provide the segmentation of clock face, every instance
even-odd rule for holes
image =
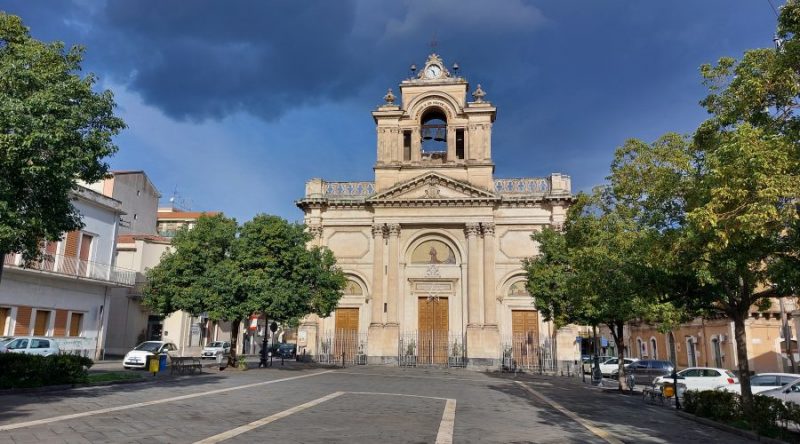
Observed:
[[[441,75],[442,71],[441,67],[437,65],[430,65],[430,66],[426,68],[425,73],[426,78],[430,79],[437,78]]]

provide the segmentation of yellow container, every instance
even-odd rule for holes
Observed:
[[[665,384],[663,389],[663,393],[665,397],[669,398],[673,397],[675,393],[673,385],[669,385]]]
[[[159,370],[159,361],[158,356],[155,355],[147,357],[149,358],[148,372],[149,371],[154,374],[156,374]]]

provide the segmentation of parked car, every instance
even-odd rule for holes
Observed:
[[[162,341],[147,341],[138,345],[132,350],[126,354],[123,360],[123,366],[125,369],[136,368],[145,368],[147,364],[147,356],[158,355],[162,353],[166,353],[169,361],[171,356],[175,356],[178,350],[174,343]]]
[[[268,350],[268,356],[273,356],[282,357],[288,359],[294,358],[296,355],[296,344],[286,343],[282,343],[280,344],[273,344]]]
[[[219,355],[224,356],[228,356],[230,353],[230,349],[231,347],[230,342],[224,341],[214,341],[209,344],[202,350],[201,354],[201,358],[215,358]]]
[[[51,338],[31,336],[27,337],[15,337],[11,340],[3,345],[3,349],[5,352],[30,354],[46,356],[56,355],[59,354],[60,350],[56,341]]]
[[[797,403],[800,404],[800,378],[782,387],[763,391],[757,394],[761,396],[767,396],[776,398],[784,401]]]
[[[670,361],[656,360],[640,360],[630,364],[625,370],[626,376],[632,376],[635,384],[650,384],[659,376],[669,375],[673,372],[674,366]],[[611,378],[617,378],[618,370],[614,370],[611,374]]]
[[[618,372],[619,368],[619,358],[612,358],[603,362],[599,365],[601,372],[604,377],[609,377],[614,371]],[[629,365],[640,360],[637,358],[623,358],[623,364],[626,369]]]
[[[15,339],[14,337],[8,336],[2,336],[4,337],[0,337],[0,352],[5,352],[5,345],[9,343]]]
[[[751,390],[753,394],[760,393],[768,390],[777,389],[787,385],[800,378],[800,374],[776,373],[762,373],[751,376],[750,380],[751,386]],[[741,384],[738,383],[734,384],[719,385],[716,389],[730,391],[741,395]]]
[[[697,367],[690,367],[677,372],[678,379],[678,383],[686,386],[686,390],[712,390],[722,385],[729,385],[738,384],[738,379],[730,370],[719,368]],[[662,385],[666,382],[672,382],[674,378],[667,375],[658,377],[652,382],[657,385]]]
[[[582,359],[582,364],[583,372],[589,375],[592,371],[594,363],[594,356],[584,356]],[[599,363],[602,363],[608,360],[613,358],[613,356],[608,356],[602,355],[604,356],[598,356]]]

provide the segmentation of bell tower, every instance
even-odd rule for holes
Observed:
[[[469,85],[466,79],[457,75],[458,66],[454,64],[452,75],[439,55],[431,54],[420,71],[413,64],[411,68],[412,76],[400,83],[400,102],[390,88],[384,98],[385,103],[372,112],[377,128],[377,161],[374,167],[376,191],[380,191],[414,178],[429,171],[434,171],[491,191],[494,166],[491,157],[491,130],[496,114],[496,108],[484,98],[486,94],[479,84],[471,94],[472,101],[468,101]]]

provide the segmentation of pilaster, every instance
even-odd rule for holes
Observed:
[[[386,292],[387,296],[387,325],[398,325],[398,308],[399,270],[399,246],[400,224],[388,224],[388,232],[389,236],[388,241],[388,287]]]
[[[484,270],[484,326],[497,328],[497,303],[495,291],[495,223],[483,223],[482,228],[484,243],[484,258],[483,262]]]
[[[479,286],[479,265],[480,257],[477,238],[480,230],[480,225],[477,223],[467,223],[465,227],[465,234],[467,239],[468,259],[468,265],[467,276],[468,286],[467,290],[468,294],[468,326],[480,326],[480,298],[481,292]]]

